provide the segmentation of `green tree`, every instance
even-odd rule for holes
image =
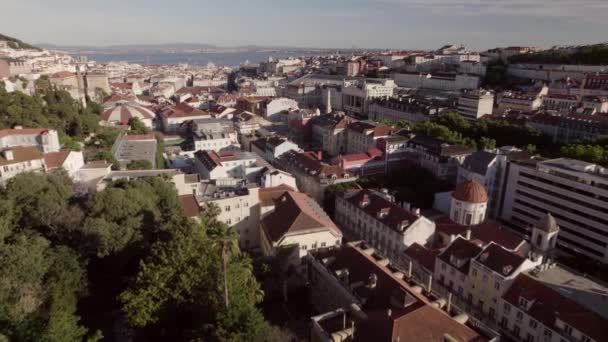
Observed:
[[[134,160],[127,164],[127,169],[130,170],[149,170],[154,169],[152,162],[148,160]]]
[[[129,120],[128,124],[130,129],[130,132],[134,134],[144,134],[149,133],[149,129],[136,117],[134,117]]]
[[[0,317],[3,333],[12,341],[81,341],[87,330],[79,324],[79,317],[75,315],[77,302],[86,290],[85,272],[76,254],[67,247],[53,247],[48,240],[35,234],[23,234],[19,233],[11,238],[9,242],[0,243]]]
[[[165,242],[157,242],[152,248],[151,255],[141,262],[138,273],[129,288],[120,295],[124,311],[130,323],[137,327],[144,327],[153,331],[155,335],[162,334],[164,339],[174,339],[185,338],[197,341],[214,341],[259,340],[268,327],[256,306],[261,300],[259,285],[252,273],[251,260],[239,252],[233,241],[233,234],[218,225],[220,223],[211,215],[202,218],[204,223],[196,224],[191,221],[184,221],[172,230],[171,238]],[[230,292],[230,302],[227,308],[225,293],[227,287]],[[212,224],[216,227],[209,227],[205,224]]]
[[[238,235],[233,228],[225,224],[221,224],[217,223],[209,228],[208,233],[220,255],[221,255],[224,281],[225,303],[226,308],[229,309],[229,295],[228,290],[227,269],[226,265],[231,255],[235,253],[238,249]]]

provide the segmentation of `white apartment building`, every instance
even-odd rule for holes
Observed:
[[[368,111],[368,105],[372,99],[377,98],[389,97],[393,96],[394,90],[396,88],[395,81],[388,79],[386,80],[367,80],[361,83],[348,86],[343,88],[342,93],[342,107],[345,112],[360,115],[366,115]]]
[[[193,121],[193,138],[195,150],[210,150],[218,152],[225,151],[231,151],[240,150],[240,145],[238,141],[237,133],[235,129],[232,121],[221,119],[199,119]]]
[[[21,173],[30,172],[41,172],[45,171],[44,158],[42,154],[36,147],[30,146],[25,147],[23,146],[17,146],[15,147],[5,148],[0,154],[0,183],[3,183]]]
[[[272,136],[266,139],[259,139],[251,143],[251,150],[255,153],[263,158],[270,163],[274,163],[275,160],[285,153],[289,151],[294,151],[299,152],[300,150],[299,146],[291,141],[287,139],[281,138],[276,136]]]
[[[267,163],[261,163],[258,156],[255,153],[239,151],[223,152],[218,153],[214,151],[206,151],[197,151],[194,155],[194,164],[196,171],[200,174],[203,179],[215,180],[230,179],[238,179],[255,178],[261,172],[263,168],[267,167]]]
[[[282,185],[286,185],[290,187],[295,190],[297,190],[296,179],[290,174],[284,171],[276,169],[267,169],[262,175],[260,179],[260,183],[262,188],[266,188],[275,187]]]
[[[490,91],[477,90],[465,93],[459,97],[457,110],[459,115],[463,117],[464,119],[473,121],[478,119],[485,115],[491,115],[493,112],[494,96]]]
[[[515,224],[523,234],[530,234],[530,227],[548,212],[554,216],[561,228],[557,244],[562,251],[573,251],[603,262],[608,262],[608,170],[598,165],[576,160],[563,158],[548,160],[532,159],[510,162],[501,218]]]
[[[75,151],[63,150],[58,152],[53,152],[44,154],[44,159],[47,172],[48,171],[58,170],[61,169],[65,171],[71,179],[76,179],[77,172],[84,166],[84,156],[82,151]]]
[[[19,146],[32,146],[38,148],[42,153],[57,152],[60,150],[60,145],[57,131],[53,129],[39,128],[25,128],[17,127],[13,129],[6,129],[0,130],[0,149],[9,148]]]
[[[475,75],[459,74],[443,74],[417,73],[395,73],[393,76],[395,82],[399,87],[412,88],[435,89],[439,90],[458,91],[464,89],[478,89],[480,82],[480,77]]]
[[[388,194],[378,192],[373,190],[366,189],[349,191],[336,197],[335,214],[336,222],[344,229],[347,236],[355,240],[365,240],[390,259],[397,260],[399,255],[409,246],[414,243],[425,244],[429,242],[435,231],[435,224],[417,212],[411,212],[395,204]]]

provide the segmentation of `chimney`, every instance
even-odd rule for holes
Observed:
[[[466,234],[466,240],[470,240],[471,238],[471,229],[469,229],[471,228],[467,229]]]
[[[14,155],[12,150],[8,149],[6,150],[4,150],[3,153],[4,158],[8,161],[12,161],[14,159]]]

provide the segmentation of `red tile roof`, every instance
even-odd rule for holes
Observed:
[[[414,291],[409,284],[393,275],[393,271],[389,267],[380,265],[373,256],[365,254],[360,248],[349,244],[333,250],[318,253],[314,256],[319,260],[326,258],[333,260],[325,266],[332,272],[344,269],[349,270],[349,283],[367,283],[371,274],[375,274],[377,278],[375,289],[366,291],[366,300],[361,307],[363,312],[367,315],[367,319],[357,319],[353,341],[358,342],[376,341],[381,342],[407,341],[444,342],[446,333],[461,342],[484,341],[487,340],[472,329],[456,321],[440,310],[431,306],[428,298]],[[411,297],[414,302],[404,308],[395,307],[391,300],[397,294],[405,294]],[[390,317],[387,311],[390,307],[391,311]]]
[[[361,190],[352,190],[339,195],[355,207],[371,216],[375,220],[379,221],[397,231],[401,231],[400,228],[404,224],[404,231],[413,223],[420,219],[420,217],[409,211],[396,205],[369,189],[365,189]],[[379,218],[378,215],[382,211],[385,215]]]
[[[43,134],[48,133],[49,129],[47,128],[23,128],[21,129],[6,129],[0,130],[0,137],[2,137],[14,135],[31,135],[35,134],[39,135]]]
[[[188,194],[190,195],[184,195],[178,196],[179,201],[182,209],[182,213],[187,217],[194,217],[198,216],[200,209],[198,203],[195,198],[194,195]]]
[[[58,72],[51,75],[51,78],[64,78],[74,76],[77,74],[67,71],[60,71],[62,72]]]
[[[503,276],[509,276],[523,264],[526,259],[518,254],[507,250],[497,244],[491,243],[476,257],[476,261],[487,267],[493,271]]]
[[[54,169],[62,167],[63,164],[71,152],[72,151],[66,150],[62,151],[49,153],[44,154],[44,158],[47,169],[51,170]]]
[[[414,243],[407,248],[404,252],[405,255],[411,259],[416,261],[430,272],[434,272],[435,265],[435,261],[440,252],[437,250],[432,250],[425,247],[417,243]]]
[[[525,274],[519,274],[512,284],[508,291],[504,294],[503,299],[526,313],[544,325],[554,330],[558,331],[562,330],[556,326],[556,320],[559,319],[596,341],[608,341],[608,320],[572,300],[564,296],[552,288],[544,284]],[[528,310],[519,306],[519,301],[520,297],[529,298],[533,301]]]
[[[260,201],[260,206],[274,206],[274,200],[278,199],[283,193],[290,191],[296,191],[293,188],[285,184],[281,184],[274,187],[263,188],[259,190],[258,194]]]
[[[16,146],[9,149],[13,152],[13,160],[7,160],[4,156],[4,154],[0,154],[0,166],[13,164],[28,161],[44,159],[42,153],[35,147]]]
[[[169,118],[186,117],[209,116],[209,113],[192,107],[184,103],[180,103],[180,104],[168,106],[161,111],[161,115]]]
[[[300,234],[310,231],[329,230],[335,235],[342,236],[341,232],[316,202],[305,194],[297,192],[289,191],[281,195],[275,202],[275,210],[262,220],[262,229],[270,241],[277,242],[284,236],[291,233]]]

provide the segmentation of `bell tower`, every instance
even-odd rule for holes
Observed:
[[[556,246],[557,238],[559,231],[559,227],[554,217],[548,212],[536,225],[532,227],[531,243],[534,251],[542,255],[545,259],[551,255]]]

